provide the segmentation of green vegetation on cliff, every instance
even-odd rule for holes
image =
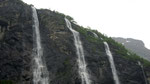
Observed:
[[[9,80],[0,80],[0,84],[15,84],[13,81]]]
[[[150,62],[149,61],[142,58],[136,54],[132,52],[131,52],[128,50],[121,44],[117,42],[110,37],[108,37],[102,34],[96,30],[93,30],[89,28],[85,28],[81,26],[79,26],[81,27],[76,30],[86,37],[87,40],[94,43],[100,44],[104,41],[108,42],[109,44],[117,54],[118,54],[123,58],[131,61],[136,62],[140,61],[145,67],[150,67]],[[96,33],[99,37],[100,38],[95,38],[93,34],[93,36],[88,34],[88,32],[92,32]],[[101,37],[103,40],[103,41],[100,39]]]

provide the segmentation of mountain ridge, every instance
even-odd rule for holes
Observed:
[[[117,37],[113,37],[114,40],[118,42],[123,44],[126,48],[139,55],[140,56],[141,56],[150,61],[150,51],[147,47],[146,49],[144,42],[141,40],[139,40],[131,38],[125,38]]]

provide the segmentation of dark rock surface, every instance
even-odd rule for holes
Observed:
[[[0,40],[0,80],[10,80],[17,84],[27,84],[27,82],[31,81],[32,76],[31,67],[31,61],[32,43],[32,15],[30,6],[29,6],[18,0],[0,0],[0,20],[4,20],[8,22],[9,24],[9,29],[8,31],[0,32],[1,37]]]
[[[9,30],[4,32],[0,32],[0,80],[7,80],[11,81],[15,84],[32,84],[32,55],[33,41],[32,22],[33,24],[31,6],[28,5],[19,0],[0,0],[0,14],[0,20],[4,20],[8,22]],[[43,56],[43,61],[44,59],[49,72],[50,80],[50,84],[81,84],[81,80],[78,73],[77,58],[76,51],[74,43],[73,35],[66,25],[64,18],[66,16],[57,12],[44,9],[37,10],[40,24],[40,28],[41,40],[44,51]],[[96,32],[100,38],[97,38],[96,38],[85,29],[85,31],[82,27],[72,23],[72,27],[80,33],[80,37],[84,48],[85,58],[87,63],[87,67],[91,77],[92,84],[114,84],[113,78],[109,62],[104,47],[103,40],[99,39],[101,38],[105,39],[106,37],[97,32]],[[120,47],[116,46],[117,42],[113,44],[113,39],[112,42],[108,41],[111,50],[113,55],[120,80],[121,84],[145,84],[143,77],[142,71],[141,71],[139,66],[136,61],[132,61],[122,57],[128,54],[121,54],[115,51],[122,49]],[[150,79],[150,67],[143,67],[146,72],[146,77]]]

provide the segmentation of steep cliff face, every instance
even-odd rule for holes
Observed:
[[[0,7],[0,20],[8,22],[9,30],[0,33],[0,81],[6,81],[12,82],[15,84],[33,84],[32,67],[33,36],[32,23],[33,25],[31,6],[25,4],[19,0],[0,0]],[[105,52],[105,48],[103,42],[103,41],[107,41],[113,54],[116,67],[121,84],[146,84],[140,67],[137,63],[137,61],[141,61],[144,65],[144,69],[146,74],[147,79],[150,78],[150,68],[149,63],[144,61],[140,58],[135,58],[136,56],[128,51],[121,45],[116,42],[110,38],[106,37],[100,33],[94,30],[86,29],[76,24],[72,23],[72,28],[79,32],[82,43],[84,48],[85,60],[87,63],[88,72],[90,73],[90,77],[92,81],[92,84],[114,84],[114,82],[110,65],[108,58]],[[43,59],[47,66],[49,72],[50,84],[81,84],[81,79],[78,73],[78,68],[76,50],[74,43],[73,33],[67,28],[64,18],[66,16],[57,12],[45,9],[41,9],[37,10],[40,26],[41,41],[43,48]],[[97,38],[91,33],[95,31],[99,38]]]
[[[18,0],[0,0],[0,20],[4,21],[8,23],[9,30],[8,30],[1,32],[0,33],[0,72],[0,81],[4,80],[8,80],[15,81],[15,83],[22,84],[23,84],[23,81],[27,81],[26,82],[30,81],[30,80],[32,76],[32,72],[30,72],[31,66],[31,61],[32,43],[32,15],[30,6],[29,6]]]

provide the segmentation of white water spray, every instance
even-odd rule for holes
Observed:
[[[74,42],[76,49],[76,53],[78,57],[77,62],[78,60],[78,64],[79,70],[78,69],[79,73],[80,77],[81,75],[82,84],[91,84],[91,82],[88,71],[87,72],[87,68],[86,65],[87,67],[85,60],[83,48],[82,43],[80,39],[79,33],[73,29],[72,28],[71,24],[69,20],[65,18],[66,24],[67,26],[73,34],[74,38]]]
[[[41,44],[40,34],[39,27],[39,23],[37,13],[35,8],[33,7],[32,6],[33,18],[34,22],[33,29],[33,35],[34,41],[33,45],[34,43],[34,46],[33,50],[34,48],[33,57],[34,57],[33,62],[34,60],[33,69],[33,84],[49,84],[49,76],[46,65],[45,66],[42,60],[43,52],[43,50]]]
[[[108,56],[109,61],[111,66],[113,77],[115,84],[120,84],[119,80],[116,69],[113,58],[111,51],[110,52],[109,46],[107,42],[104,42],[106,53]]]

